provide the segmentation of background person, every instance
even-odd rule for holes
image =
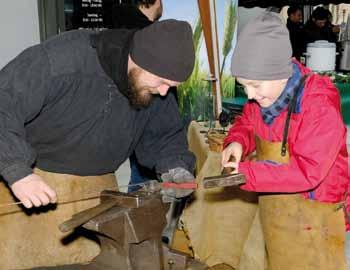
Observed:
[[[329,12],[325,9],[322,7],[317,7],[313,12],[310,20],[305,24],[304,29],[304,34],[305,44],[311,43],[316,41],[319,40],[326,40],[333,43],[337,41],[337,36],[336,34],[330,26],[329,23]]]
[[[290,6],[287,11],[288,16],[287,23],[287,27],[289,31],[289,35],[291,43],[292,49],[292,56],[299,60],[305,50],[304,45],[303,24],[302,8],[298,6]]]
[[[163,9],[162,0],[137,0],[130,4],[117,4],[113,6],[110,19],[108,17],[109,25],[110,29],[118,28],[137,29],[145,27],[160,19],[163,13]]]

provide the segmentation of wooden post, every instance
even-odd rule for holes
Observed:
[[[198,0],[198,5],[200,13],[202,23],[204,36],[207,49],[208,63],[209,61],[210,77],[216,78],[212,82],[213,96],[214,102],[215,118],[217,119],[222,109],[221,99],[222,93],[221,89],[220,70],[219,51],[217,30],[216,15],[216,11],[215,0]]]

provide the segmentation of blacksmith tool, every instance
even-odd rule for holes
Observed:
[[[237,173],[239,174],[226,174],[204,178],[203,181],[203,187],[206,189],[217,187],[237,186],[245,183],[245,176],[242,174]]]
[[[100,241],[101,249],[100,254],[89,263],[82,265],[71,265],[51,267],[35,268],[38,270],[55,270],[129,270],[206,270],[207,266],[191,258],[183,253],[174,251],[161,242],[162,232],[166,224],[166,209],[165,205],[162,201],[161,190],[165,188],[189,188],[193,189],[196,185],[193,183],[179,184],[173,183],[160,183],[155,180],[144,184],[142,189],[132,193],[124,193],[112,191],[103,191],[100,196],[100,204],[97,206],[74,215],[71,219],[61,224],[60,229],[63,231],[69,231],[81,225],[85,228],[94,232]]]
[[[155,192],[160,191],[164,189],[171,189],[169,188],[176,189],[186,189],[193,190],[197,188],[197,184],[194,182],[185,182],[181,183],[169,182],[159,182],[156,180],[151,180],[144,182],[137,185],[140,185],[144,191],[149,192]]]
[[[224,167],[222,171],[221,175],[214,176],[210,177],[205,177],[203,180],[203,187],[206,189],[218,187],[239,186],[237,185],[245,184],[245,177],[243,174],[237,173],[233,173],[234,169],[235,168],[228,167]],[[231,160],[232,162],[232,157]]]
[[[188,197],[178,198],[173,197],[171,198],[163,198],[163,203],[170,203],[169,208],[166,215],[167,224],[162,233],[162,242],[169,245],[173,244],[174,235],[178,225],[182,212],[185,207],[186,203]],[[144,186],[141,189],[147,192],[151,192],[160,191],[168,189],[181,189],[194,190],[197,188],[197,184],[194,182],[175,183],[173,182],[163,182],[161,183],[156,180],[152,180],[144,182],[140,185]]]
[[[218,187],[238,186],[245,183],[245,176],[242,174],[238,173],[234,173],[235,168],[231,167],[224,167],[221,172],[221,175],[206,177],[203,180],[203,186],[206,190],[207,189]],[[231,162],[235,161],[235,160],[234,156],[231,156],[229,160]]]

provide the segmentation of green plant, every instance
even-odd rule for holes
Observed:
[[[202,65],[199,59],[199,51],[202,43],[203,35],[202,23],[201,22],[200,17],[198,17],[193,28],[194,29],[193,34],[194,45],[196,57],[194,69],[189,79],[178,87],[178,96],[179,106],[182,117],[186,119],[207,120],[211,117],[213,109],[212,93],[211,82],[205,81],[208,75],[206,72],[199,70]],[[232,42],[235,26],[235,8],[232,0],[230,0],[226,8],[226,26],[223,51],[225,56],[227,56],[232,48]],[[227,97],[233,97],[235,89],[235,80],[229,75],[223,75],[221,74],[223,90],[223,95]],[[222,67],[224,69],[224,62]]]
[[[222,51],[223,56],[223,60],[220,72],[220,78],[222,78],[223,71],[225,67],[225,63],[228,55],[232,48],[232,42],[234,34],[236,21],[235,6],[232,0],[229,0],[229,1],[226,6],[225,16],[224,25],[224,37]]]
[[[221,81],[222,87],[223,94],[222,92],[222,94],[224,98],[227,97],[234,97],[235,95],[235,79],[230,75],[223,74]]]
[[[198,17],[195,24],[193,34],[194,46],[196,58],[193,71],[189,79],[178,87],[178,97],[180,112],[184,118],[197,119],[200,115],[201,108],[201,104],[203,104],[203,92],[206,86],[206,82],[204,80],[204,74],[200,72],[199,51],[201,46],[202,38],[202,25],[200,17]]]

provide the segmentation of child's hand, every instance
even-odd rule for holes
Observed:
[[[222,155],[222,159],[221,164],[223,168],[227,168],[228,167],[233,168],[235,169],[231,172],[233,173],[237,173],[238,171],[238,165],[241,159],[243,151],[242,145],[236,142],[233,142],[227,147],[223,150]]]

